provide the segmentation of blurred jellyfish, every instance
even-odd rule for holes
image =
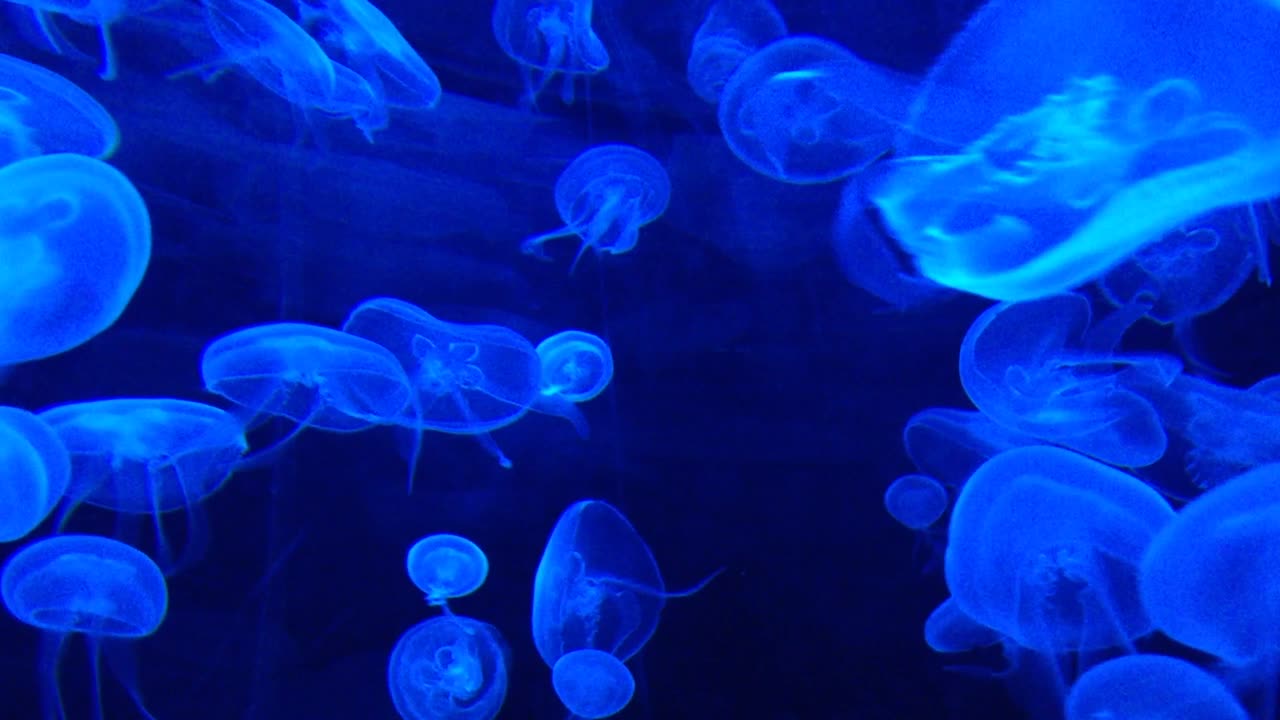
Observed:
[[[104,80],[114,80],[117,76],[117,66],[111,32],[111,26],[131,15],[146,13],[162,4],[167,0],[8,0],[17,4],[29,7],[35,14],[41,30],[52,47],[61,52],[68,44],[49,16],[53,14],[62,15],[79,24],[98,27],[102,50],[102,64],[97,74]]]
[[[559,332],[543,340],[536,348],[541,365],[541,377],[538,397],[531,408],[536,411],[558,416],[570,421],[584,439],[590,433],[587,421],[575,405],[595,398],[607,387],[613,376],[613,357],[608,344],[598,336],[582,331],[571,330]]]
[[[432,606],[438,606],[449,612],[447,600],[471,594],[481,587],[487,578],[489,569],[488,559],[482,549],[467,538],[450,534],[436,534],[420,539],[411,546],[406,557],[407,572],[413,584],[425,593],[427,602]]]
[[[39,664],[47,717],[66,718],[58,679],[60,659],[70,636],[83,635],[88,643],[92,665],[94,718],[103,718],[102,699],[99,682],[102,646],[108,641],[134,639],[151,635],[164,620],[169,603],[165,578],[154,562],[140,551],[114,540],[87,535],[61,535],[35,541],[9,558],[0,576],[0,588],[5,606],[15,618],[46,633]],[[120,678],[142,715],[152,717],[144,708],[138,688],[128,678]]]
[[[561,100],[568,105],[574,100],[574,83],[577,77],[595,75],[606,69],[610,62],[609,54],[591,26],[594,0],[495,0],[492,17],[492,26],[495,38],[505,54],[520,65],[525,87],[524,103],[532,106],[555,74],[563,74]]]
[[[104,159],[113,154],[119,144],[119,130],[114,119],[92,96],[64,77],[44,68],[9,55],[0,54],[0,167],[24,158],[43,154],[72,153]]]
[[[928,527],[938,520],[945,512],[948,504],[948,496],[945,488],[936,479],[923,475],[913,474],[896,478],[885,491],[884,504],[889,515],[909,529],[920,530]]]
[[[923,474],[936,478],[947,486],[958,489],[978,467],[988,459],[1006,450],[1041,443],[1036,438],[1004,427],[981,412],[947,408],[928,408],[913,415],[903,428],[903,445],[908,456]]]
[[[718,103],[726,83],[747,58],[762,47],[788,34],[785,22],[770,0],[715,0],[694,35],[685,72],[690,85],[698,96],[712,104]]]
[[[71,468],[68,452],[54,430],[38,417],[24,410],[11,407],[0,407],[0,542],[10,542],[24,537],[42,523],[63,496],[70,482]]]
[[[395,645],[388,663],[388,687],[396,709],[404,720],[489,720],[497,715],[505,698],[508,682],[509,650],[498,630],[490,625],[465,617],[446,615],[422,622],[406,631]]]
[[[577,236],[583,240],[570,268],[570,274],[589,248],[600,254],[620,254],[628,252],[637,245],[639,228],[657,219],[666,211],[672,188],[666,170],[649,154],[632,146],[619,144],[593,147],[577,156],[560,175],[555,186],[555,202],[558,213],[566,225],[556,230],[526,239],[521,247],[523,253],[547,260],[542,244],[556,238]]]
[[[0,186],[6,189],[0,204],[0,367],[52,356],[77,347],[110,327],[128,305],[148,266],[151,250],[151,229],[148,211],[139,193],[123,174],[101,161],[72,153],[32,157],[0,168]]]
[[[915,82],[862,60],[840,45],[818,37],[790,36],[774,42],[749,57],[725,84],[719,107],[720,129],[731,150],[751,169],[779,181],[800,184],[832,182],[850,176],[867,166],[890,150],[896,125],[904,116],[916,89]]]
[[[924,635],[926,643],[934,652],[945,653],[962,653],[998,643],[1002,639],[1000,634],[967,616],[953,598],[947,598],[930,613],[924,625]]]
[[[557,695],[572,715],[587,720],[609,717],[621,711],[631,700],[635,690],[635,680],[631,673],[621,661],[609,653],[592,649],[583,649],[567,653],[558,659],[552,669],[552,684]]]
[[[1089,669],[1073,685],[1065,703],[1066,720],[1095,720],[1101,718],[1141,718],[1145,720],[1248,720],[1248,716],[1226,686],[1214,676],[1185,660],[1157,655],[1136,655],[1113,659]]]

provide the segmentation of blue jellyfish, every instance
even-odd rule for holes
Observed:
[[[691,87],[700,98],[712,104],[718,103],[727,81],[747,58],[762,47],[786,35],[788,31],[781,15],[769,0],[715,0],[694,35],[687,64],[686,74]]]
[[[526,239],[521,247],[523,253],[547,260],[542,244],[556,238],[578,236],[582,243],[570,269],[571,274],[589,248],[600,254],[620,254],[628,252],[637,245],[639,228],[652,222],[665,212],[670,198],[671,186],[667,172],[651,155],[633,146],[616,144],[593,147],[577,156],[560,175],[555,186],[555,202],[559,215],[566,225],[556,230]]]
[[[42,647],[40,667],[47,717],[65,718],[58,678],[58,666],[67,641],[72,635],[83,635],[88,642],[93,668],[93,717],[103,718],[99,686],[101,645],[104,641],[135,639],[151,635],[164,620],[168,605],[168,592],[164,575],[152,560],[134,548],[112,539],[82,535],[61,535],[38,540],[12,555],[0,574],[0,594],[7,609],[15,618],[46,633],[50,641]],[[138,689],[128,679],[120,678],[143,716],[155,720],[144,708]]]
[[[574,100],[574,83],[577,77],[595,75],[606,69],[610,62],[609,54],[592,27],[593,0],[495,0],[492,17],[492,26],[495,38],[505,54],[520,65],[525,87],[523,103],[535,106],[537,98],[556,74],[563,74],[561,100],[568,105]]]
[[[102,52],[102,64],[97,74],[104,80],[115,80],[118,72],[111,32],[111,26],[129,16],[145,13],[163,4],[166,0],[8,0],[11,2],[29,7],[35,14],[41,30],[52,47],[61,52],[69,44],[51,20],[50,14],[62,15],[79,24],[96,26],[99,30]]]
[[[635,678],[621,661],[609,653],[593,649],[570,651],[558,659],[552,669],[552,684],[557,695],[573,716],[588,720],[609,717],[621,711],[632,699],[635,689]]]
[[[1131,646],[1132,640],[1148,632],[1152,626],[1138,592],[1138,567],[1149,544],[1174,519],[1174,512],[1157,492],[1133,476],[1067,450],[1046,446],[1032,446],[1003,452],[982,465],[964,486],[952,510],[945,561],[945,580],[961,612],[1029,649],[1052,654]]]
[[[896,146],[898,158],[885,165],[872,197],[899,243],[926,276],[943,285],[998,300],[1024,300],[1068,290],[1095,279],[1148,243],[1212,210],[1263,200],[1280,194],[1280,89],[1260,80],[1280,72],[1280,37],[1257,31],[1263,10],[1254,0],[1211,0],[1174,14],[1159,0],[1113,3],[1106,0],[1051,0],[1037,3],[995,2],[986,4],[933,67]]]
[[[811,36],[789,36],[771,43],[745,60],[725,85],[719,105],[719,122],[722,134],[734,154],[753,170],[779,181],[800,184],[832,182],[853,175],[889,151],[898,121],[903,118],[917,87],[913,81],[867,63],[836,43]]]
[[[1001,634],[977,622],[964,613],[954,599],[949,597],[937,606],[930,614],[924,623],[924,637],[927,645],[937,653],[961,653],[996,644],[1001,641]]]
[[[59,74],[9,55],[0,54],[0,167],[23,158],[43,154],[72,153],[104,159],[113,154],[119,144],[119,129],[114,119],[92,96]]]
[[[1006,450],[1041,443],[1036,438],[1004,427],[980,412],[947,408],[928,408],[913,415],[904,426],[903,443],[906,453],[922,473],[935,478],[953,488],[959,488],[978,467],[988,459]]]
[[[426,594],[426,600],[432,606],[439,606],[449,613],[447,600],[468,595],[480,588],[487,578],[489,567],[488,559],[481,548],[467,538],[451,534],[435,534],[420,539],[411,546],[406,557],[407,572],[413,584]]]
[[[945,512],[948,504],[948,496],[945,488],[935,479],[926,475],[913,474],[900,477],[894,480],[887,489],[884,495],[884,504],[889,515],[906,527],[915,530],[920,530],[928,527],[938,520]]]
[[[407,630],[397,642],[388,662],[388,687],[396,709],[404,720],[489,720],[497,715],[505,699],[508,683],[509,650],[500,633],[493,626],[465,617],[446,615],[422,622]]]
[[[613,358],[608,344],[598,336],[582,331],[570,330],[561,332],[544,339],[536,348],[541,366],[541,378],[539,386],[539,396],[531,408],[537,411],[563,417],[571,422],[583,438],[589,434],[589,425],[575,405],[594,399],[607,387],[613,376]]]
[[[71,477],[70,459],[67,450],[53,429],[36,416],[24,410],[11,407],[0,407],[0,542],[10,542],[28,535],[46,518],[67,490]]]
[[[5,202],[0,207],[0,333],[0,367],[56,355],[82,344],[111,326],[130,301],[149,264],[151,248],[150,218],[140,194],[123,174],[101,161],[73,153],[32,157],[0,168],[0,187],[5,187]]]
[[[1065,720],[1096,720],[1100,718],[1141,718],[1145,720],[1248,720],[1248,716],[1226,686],[1213,675],[1185,660],[1159,655],[1136,655],[1112,659],[1091,668],[1080,677],[1072,687],[1065,703]]]

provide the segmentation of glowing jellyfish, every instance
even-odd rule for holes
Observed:
[[[726,83],[747,58],[762,47],[787,34],[785,23],[775,6],[768,0],[718,0],[712,4],[694,36],[687,63],[686,74],[691,87],[698,96],[710,103],[718,103]]]
[[[112,326],[130,301],[148,266],[151,249],[150,217],[139,193],[123,174],[103,162],[80,155],[56,154],[29,158],[0,168],[0,186],[6,189],[0,201],[0,309],[0,367],[60,354],[85,342]]]
[[[1255,0],[1212,0],[1173,14],[1158,0],[1112,3],[1101,0],[1051,0],[1037,3],[989,2],[956,38],[932,70],[896,148],[899,158],[888,163],[873,198],[893,233],[924,275],[943,285],[999,300],[1029,299],[1068,290],[1092,281],[1148,243],[1214,209],[1264,200],[1280,193],[1280,89],[1258,81],[1280,72],[1280,37],[1256,31],[1265,12]]]
[[[1009,450],[984,463],[965,484],[952,510],[945,564],[946,582],[960,610],[975,621],[1007,636],[1025,648],[1052,653],[1130,646],[1133,639],[1148,632],[1152,626],[1138,592],[1138,566],[1144,552],[1160,530],[1172,521],[1175,513],[1158,493],[1136,478],[1078,454],[1048,445]]]
[[[26,157],[43,154],[72,153],[104,159],[114,153],[119,143],[119,130],[113,118],[92,96],[59,74],[12,56],[0,54],[0,167]]]
[[[1066,720],[1096,720],[1100,718],[1141,718],[1145,720],[1248,720],[1248,716],[1226,686],[1214,676],[1185,660],[1157,655],[1135,655],[1112,659],[1088,670],[1073,685],[1065,703]]]
[[[406,561],[407,572],[413,584],[426,594],[429,605],[447,608],[447,600],[468,595],[480,588],[487,578],[489,567],[488,559],[481,548],[467,538],[450,534],[436,534],[419,539],[408,551]]]
[[[404,720],[489,720],[497,715],[505,698],[508,682],[508,648],[498,630],[490,625],[465,617],[446,615],[416,624],[401,636],[391,654],[388,665],[388,686],[395,707]]]
[[[719,107],[719,123],[724,138],[735,155],[755,171],[779,181],[801,184],[832,182],[862,170],[890,149],[897,122],[903,117],[916,89],[915,82],[865,62],[838,44],[817,37],[789,36],[770,44],[749,57],[725,84]]]
[[[936,478],[952,488],[959,488],[978,467],[989,458],[1006,450],[1041,443],[1034,437],[1006,428],[980,412],[947,408],[928,408],[913,415],[904,426],[903,443],[905,451],[919,470],[926,475]]]
[[[492,26],[495,38],[504,53],[520,65],[525,85],[524,102],[532,106],[555,74],[564,74],[560,98],[565,104],[572,103],[576,77],[596,75],[606,69],[610,62],[609,54],[592,27],[593,0],[495,0],[492,17]]]
[[[102,64],[98,73],[103,80],[114,80],[117,75],[117,66],[110,27],[130,15],[145,13],[162,4],[165,0],[9,0],[15,3],[29,7],[35,15],[41,30],[52,47],[60,51],[69,44],[53,23],[50,14],[62,15],[79,24],[98,27],[102,50]]]
[[[572,422],[580,435],[586,437],[590,431],[587,422],[575,405],[595,398],[607,387],[613,376],[613,360],[610,348],[599,336],[582,331],[570,330],[558,333],[543,340],[536,348],[541,365],[540,395],[531,408],[537,411],[562,417]]]
[[[573,715],[588,720],[609,717],[621,711],[632,699],[635,689],[635,678],[622,662],[609,653],[592,649],[584,649],[567,653],[558,659],[552,669],[552,683],[557,696]]]
[[[583,242],[570,268],[571,273],[589,248],[600,254],[621,254],[631,251],[637,243],[639,228],[657,219],[665,212],[670,198],[671,186],[666,170],[649,154],[632,146],[619,144],[594,147],[578,155],[560,175],[555,186],[555,204],[565,227],[527,239],[521,247],[523,253],[547,260],[541,245],[554,238],[578,236]]]
[[[93,689],[91,693],[95,718],[103,718],[99,680],[101,643],[106,640],[127,640],[151,635],[164,620],[169,602],[165,578],[152,560],[134,548],[111,539],[81,535],[60,535],[39,540],[21,549],[9,559],[0,575],[0,592],[7,610],[17,619],[50,635],[55,642],[42,648],[41,681],[53,717],[65,717],[58,677],[58,665],[67,640],[73,635],[83,635],[88,643],[93,667]],[[142,714],[151,717],[143,707],[138,689],[128,679],[120,678]]]
[[[33,414],[17,408],[0,407],[0,542],[10,542],[26,536],[42,522],[62,498],[70,482],[71,468],[67,450],[52,428]]]
[[[938,520],[946,511],[948,500],[946,489],[934,478],[923,475],[914,474],[900,477],[893,481],[884,493],[884,503],[887,511],[892,517],[907,528],[918,530],[926,528]]]
[[[947,598],[930,613],[924,625],[924,637],[927,645],[937,653],[962,653],[998,643],[1001,639],[1000,634],[974,620],[963,612],[953,598]]]

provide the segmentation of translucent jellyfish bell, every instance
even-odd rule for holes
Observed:
[[[52,428],[33,414],[17,408],[0,407],[0,542],[11,542],[27,535],[42,523],[63,496],[70,482],[71,468],[68,452]]]
[[[983,647],[995,644],[1001,640],[1002,635],[967,616],[953,598],[948,598],[938,605],[930,614],[924,623],[924,637],[927,645],[937,653],[956,653],[967,652]]]
[[[965,484],[952,510],[945,561],[946,582],[961,612],[1024,646],[1047,654],[1131,646],[1132,640],[1152,629],[1138,591],[1138,566],[1149,544],[1173,520],[1174,512],[1159,494],[1136,478],[1078,454],[1045,445],[1009,450],[984,463]]]
[[[53,23],[50,14],[62,15],[77,23],[98,27],[102,49],[102,64],[97,74],[104,80],[114,80],[117,75],[117,66],[111,32],[111,26],[130,15],[144,13],[161,4],[164,0],[9,0],[15,3],[29,7],[35,14],[41,30],[51,46],[61,52],[68,44],[65,38]]]
[[[581,436],[586,437],[590,428],[575,404],[594,399],[607,387],[613,376],[613,360],[610,348],[599,336],[582,331],[570,330],[557,333],[543,340],[536,348],[541,365],[539,396],[532,409],[541,412],[563,417],[573,423]]]
[[[690,85],[698,96],[710,103],[718,103],[724,88],[729,79],[748,57],[767,44],[788,34],[785,22],[773,4],[767,0],[718,0],[712,4],[694,36],[687,64],[686,73]]]
[[[884,502],[886,509],[891,516],[905,527],[916,530],[927,528],[935,522],[945,513],[948,503],[948,496],[946,490],[936,479],[923,475],[914,474],[900,477],[893,481],[884,493]]]
[[[600,254],[621,254],[632,250],[637,243],[639,229],[660,217],[665,211],[670,200],[671,185],[666,170],[651,155],[633,146],[616,144],[593,147],[577,156],[560,175],[555,186],[555,204],[565,227],[527,239],[521,247],[523,253],[547,260],[542,244],[554,238],[578,236],[583,242],[570,268],[571,274],[589,248]]]
[[[0,54],[0,167],[26,157],[44,154],[71,153],[105,159],[114,153],[119,143],[119,130],[113,118],[92,96],[59,74],[12,56]]]
[[[591,26],[594,0],[495,0],[492,17],[492,26],[495,38],[505,54],[520,65],[525,85],[524,102],[532,106],[555,74],[564,74],[561,95],[563,103],[572,103],[574,95],[573,83],[577,77],[595,75],[606,69],[610,62],[609,54]]]
[[[585,649],[568,652],[557,660],[552,669],[552,684],[557,695],[573,716],[589,720],[609,717],[621,711],[632,699],[635,689],[635,678],[622,662],[609,653],[592,649]]]
[[[82,344],[111,326],[129,303],[148,266],[151,249],[151,229],[148,211],[139,193],[123,174],[101,161],[75,154],[56,154],[29,158],[0,168],[0,186],[6,189],[0,201],[0,366],[16,364],[59,354]]]
[[[771,43],[745,60],[724,87],[719,106],[719,123],[724,138],[735,155],[754,170],[778,181],[801,184],[833,182],[860,171],[890,149],[896,125],[904,116],[917,88],[915,81],[871,65],[836,43],[818,37],[790,36]]]
[[[1094,720],[1100,718],[1141,718],[1145,720],[1248,720],[1248,716],[1227,687],[1213,675],[1185,660],[1157,655],[1136,655],[1113,659],[1090,668],[1073,685],[1065,703],[1065,720]]]
[[[388,664],[388,685],[392,700],[401,717],[407,720],[489,720],[497,715],[504,701],[508,684],[508,648],[498,630],[490,625],[465,617],[445,615],[415,625],[402,635],[393,649]]]
[[[981,412],[939,407],[925,409],[912,416],[904,426],[903,443],[906,453],[921,472],[955,488],[961,487],[971,474],[986,460],[1008,449],[1042,443],[1033,437],[1004,427]]]
[[[447,600],[469,595],[481,587],[487,578],[489,565],[486,555],[478,545],[466,538],[450,534],[436,534],[419,539],[408,551],[406,561],[407,572],[413,584],[426,594],[427,601],[430,605],[444,607],[448,613]]]

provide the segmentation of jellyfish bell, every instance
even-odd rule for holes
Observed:
[[[404,720],[490,720],[497,715],[505,699],[508,683],[509,648],[497,629],[483,622],[454,615],[445,615],[422,622],[406,631],[397,642],[388,661],[387,678],[392,702]]]
[[[411,581],[424,593],[429,604],[442,607],[449,613],[447,600],[469,595],[481,587],[487,578],[489,569],[488,559],[482,549],[469,539],[454,534],[435,534],[420,539],[411,546],[406,556],[406,568]]]
[[[635,678],[622,662],[609,653],[593,649],[583,649],[567,653],[556,662],[552,669],[552,684],[557,695],[573,716],[591,720],[609,717],[619,712],[628,705],[635,691]]]

